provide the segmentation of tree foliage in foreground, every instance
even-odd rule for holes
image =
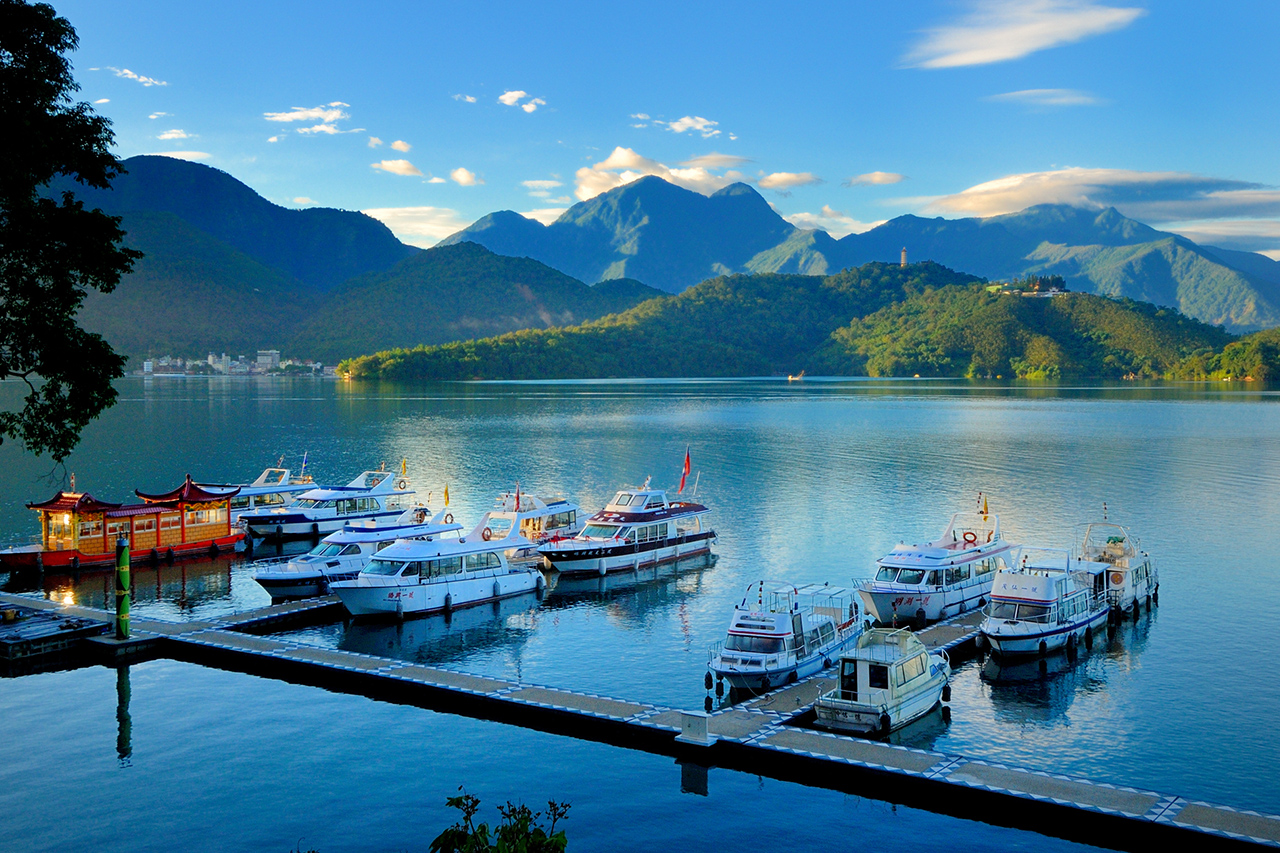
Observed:
[[[123,375],[124,360],[99,336],[85,332],[76,322],[76,314],[89,289],[110,292],[140,254],[122,247],[119,219],[87,209],[68,191],[56,199],[43,197],[39,190],[58,175],[70,176],[82,184],[105,189],[121,167],[109,150],[113,137],[108,120],[94,114],[88,103],[74,103],[70,95],[77,90],[66,54],[77,47],[76,31],[48,5],[0,0],[0,189],[0,379],[20,378],[28,387],[21,411],[0,413],[0,438],[19,440],[29,451],[63,461],[78,441],[83,428],[116,400],[112,381]]]
[[[563,853],[567,846],[567,839],[563,830],[556,831],[556,824],[567,815],[570,805],[566,802],[548,801],[546,816],[550,821],[546,826],[542,822],[542,813],[533,811],[523,804],[508,804],[497,807],[503,822],[491,829],[487,823],[474,823],[480,806],[480,798],[465,793],[447,799],[447,805],[463,812],[463,820],[445,830],[430,843],[430,853],[531,853]]]

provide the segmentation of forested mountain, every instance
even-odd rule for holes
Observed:
[[[776,375],[806,372],[827,375],[1016,377],[1038,379],[1067,378],[1244,377],[1280,379],[1280,334],[1273,331],[1238,340],[1221,329],[1152,304],[1073,292],[1040,299],[991,291],[982,280],[928,262],[906,266],[871,263],[830,276],[767,274],[722,276],[678,294],[651,300],[621,314],[569,328],[522,331],[485,339],[387,351],[342,363],[338,369],[354,377],[403,380],[510,379]]]
[[[1239,330],[1280,325],[1280,265],[1261,255],[1201,247],[1187,239],[1152,229],[1111,209],[1097,210],[1042,204],[1014,214],[985,218],[948,219],[901,216],[868,231],[835,240],[824,232],[796,228],[778,215],[752,187],[737,183],[709,197],[671,185],[652,175],[575,205],[548,227],[508,211],[489,215],[443,242],[475,241],[499,253],[531,257],[588,282],[629,274],[667,291],[678,292],[713,275],[746,272],[826,274],[873,261],[896,262],[905,246],[911,260],[930,260],[994,280],[1036,273],[1064,275],[1073,290],[1154,301],[1205,321]]]

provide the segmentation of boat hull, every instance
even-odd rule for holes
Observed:
[[[984,605],[990,594],[995,573],[990,573],[983,582],[949,588],[907,588],[894,584],[868,583],[858,591],[866,611],[881,625],[906,625],[916,620],[922,610],[925,621],[934,622],[976,609]]]
[[[943,690],[948,680],[944,671],[931,676],[919,690],[889,706],[884,706],[839,699],[829,694],[819,698],[815,704],[816,725],[825,729],[867,735],[884,735],[897,730],[924,716],[941,702]],[[885,729],[882,718],[887,713],[889,717],[889,727]]]
[[[829,666],[832,660],[857,640],[862,632],[858,630],[841,639],[820,648],[817,653],[797,661],[790,655],[761,656],[737,654],[731,651],[722,652],[709,663],[712,672],[727,681],[731,688],[747,691],[767,691],[810,676]]]
[[[1105,608],[1094,612],[1085,618],[1072,623],[1049,627],[1026,622],[1009,624],[1002,620],[993,625],[989,619],[984,621],[981,630],[993,654],[1004,657],[1031,656],[1064,648],[1073,636],[1079,639],[1087,632],[1091,633],[1104,627],[1110,611]]]
[[[0,566],[11,569],[25,569],[42,568],[46,570],[68,569],[73,570],[84,567],[114,566],[116,559],[114,552],[98,553],[85,553],[75,549],[57,550],[37,549],[17,549],[0,551]],[[130,550],[130,563],[145,561],[207,555],[215,552],[234,551],[244,539],[244,534],[239,531],[226,536],[162,546],[157,548],[138,548]]]
[[[373,513],[336,515],[323,517],[308,515],[300,511],[294,511],[269,515],[243,515],[241,521],[251,535],[261,539],[276,540],[306,538],[326,535],[341,530],[344,526],[362,524],[371,520],[375,521],[398,518],[403,510],[391,510]]]
[[[539,550],[551,566],[565,576],[604,575],[613,571],[629,571],[709,553],[716,537],[714,532],[709,531],[649,543],[635,544],[586,543],[581,547],[571,541],[560,544],[543,545]]]
[[[352,581],[334,582],[330,587],[353,616],[398,616],[437,612],[477,605],[538,590],[542,577],[536,569],[511,569],[505,571],[483,572],[458,579],[421,584],[399,584],[394,577],[385,581],[364,575]]]

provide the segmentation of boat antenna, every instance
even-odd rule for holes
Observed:
[[[695,476],[695,485],[693,489],[693,494],[696,498],[698,490],[698,484],[700,480],[700,469]]]
[[[279,458],[277,463],[277,467],[280,468],[284,467],[283,466],[284,456],[283,453]]]
[[[643,490],[649,488],[651,480],[651,475],[648,475],[641,488]]]
[[[305,473],[305,469],[307,464],[308,451],[304,451],[304,454],[301,467],[299,471],[299,475],[300,477]],[[283,461],[283,455],[280,460]]]

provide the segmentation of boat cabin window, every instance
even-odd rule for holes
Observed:
[[[857,682],[857,660],[844,660],[841,664],[840,685],[841,693],[840,698],[847,701],[856,701],[858,697]]]
[[[259,506],[278,506],[285,504],[285,496],[278,493],[270,493],[258,496],[256,503]]]
[[[988,614],[992,619],[1014,620],[1016,616],[1016,611],[1017,605],[1011,602],[997,601],[992,601],[989,607]]]
[[[161,515],[159,525],[161,530],[166,530],[177,529],[181,527],[181,521],[179,513]]]
[[[394,540],[392,541],[387,541],[379,542],[375,543],[374,553],[378,552],[392,544],[393,544]]]
[[[398,560],[393,560],[373,559],[364,570],[366,574],[386,576],[393,576],[399,573],[405,562]]]
[[[311,555],[324,557],[335,556],[340,552],[342,545],[335,543],[319,543],[310,553]]]
[[[995,561],[990,558],[974,564],[974,575],[984,575],[993,571],[995,567],[994,565]]]
[[[726,639],[724,647],[727,650],[760,654],[776,654],[783,651],[783,637],[760,637],[729,634]]]
[[[970,566],[966,564],[964,565],[946,569],[946,584],[961,583],[970,580]]]
[[[606,539],[613,538],[617,535],[619,528],[613,525],[591,524],[587,524],[583,530],[581,535],[584,537]]]
[[[662,508],[664,505],[664,499],[658,495],[654,495],[649,497],[645,507],[646,509],[653,508]]]
[[[346,514],[356,512],[357,508],[357,499],[343,499],[336,501],[336,510],[338,514]]]
[[[901,686],[923,675],[926,669],[926,654],[921,654],[902,663],[897,667],[896,680],[898,686]]]
[[[546,519],[545,529],[552,530],[572,526],[576,520],[576,512],[571,511],[554,514]]]
[[[899,583],[911,585],[918,585],[923,581],[925,573],[924,570],[910,569],[904,569],[899,573],[898,580]]]
[[[506,538],[512,526],[512,519],[504,517],[491,517],[488,521],[487,525],[492,532],[494,538],[499,539]]]
[[[889,685],[888,666],[880,664],[869,664],[868,669],[868,686],[872,689],[887,689]]]
[[[251,500],[249,496],[241,495],[235,495],[230,500],[230,508],[234,510],[240,510],[248,508]],[[266,503],[260,500],[259,503]]]
[[[134,533],[154,532],[156,528],[156,520],[154,516],[143,518],[136,518],[134,522]]]
[[[419,576],[422,570],[423,566],[422,562],[418,561],[413,561],[405,563],[405,564],[400,576],[405,577],[415,577]]]
[[[340,551],[339,556],[344,556],[357,555],[361,553],[360,545],[352,543],[348,545]]]
[[[477,554],[467,555],[465,559],[466,563],[466,570],[471,571],[486,569],[501,568],[501,563],[500,559],[494,552],[485,552]]]
[[[107,524],[107,534],[108,538],[114,540],[123,535],[127,535],[129,531],[129,523],[126,521],[109,521]]]
[[[834,625],[829,622],[827,623],[823,623],[819,628],[819,636],[820,642],[824,644],[830,641],[834,638],[835,632]]]
[[[612,501],[611,504],[619,506],[626,506],[630,505],[633,495],[629,493],[619,492]]]
[[[462,569],[462,557],[450,557],[440,559],[427,561],[421,576],[433,578],[459,573]]]
[[[701,518],[697,516],[681,518],[676,520],[676,529],[677,535],[681,535],[701,532]]]
[[[622,537],[625,541],[630,542],[636,542],[636,528],[632,528],[626,530]]]
[[[636,541],[643,543],[645,542],[660,541],[666,538],[667,534],[667,523],[649,525],[635,528],[636,535]]]
[[[891,582],[896,579],[899,570],[895,567],[890,567],[887,566],[880,568],[876,576],[876,581]]]
[[[81,522],[79,526],[79,536],[83,538],[86,537],[97,537],[102,535],[103,531],[102,520],[95,520],[93,521]]]

